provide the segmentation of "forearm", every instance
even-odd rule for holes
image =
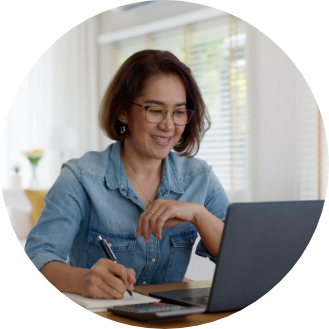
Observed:
[[[76,268],[56,261],[52,261],[43,266],[43,267],[40,271],[50,283],[52,283],[56,288],[62,292],[81,294],[82,279],[87,273],[89,269]]]
[[[212,256],[217,257],[218,252],[225,224],[219,219],[208,211],[205,207],[201,205],[197,205],[194,219],[190,222],[195,226],[198,231],[203,242]]]

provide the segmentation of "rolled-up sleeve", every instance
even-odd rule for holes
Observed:
[[[90,206],[89,199],[79,180],[80,176],[80,171],[74,160],[71,160],[63,165],[62,169],[58,178],[55,183],[44,198],[45,205],[35,226],[28,236],[25,248],[25,252],[34,264],[39,270],[47,263],[53,261],[58,261],[67,264],[67,256],[81,223],[88,214]]]
[[[219,180],[210,167],[209,168],[209,180],[207,192],[204,205],[206,209],[220,220],[225,221],[227,210],[229,205],[229,201],[221,184]],[[202,240],[200,240],[196,248],[195,253],[200,256],[204,257],[208,257],[212,262],[216,262],[216,257],[214,257],[210,254]]]

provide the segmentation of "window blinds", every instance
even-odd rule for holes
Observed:
[[[246,102],[246,37],[244,23],[233,16],[224,16],[159,32],[149,34],[141,37],[101,46],[101,92],[104,93],[108,83],[122,63],[135,52],[147,48],[169,50],[190,67],[201,91],[210,115],[212,124],[210,129],[206,134],[196,157],[200,158],[208,162],[226,190],[241,189],[245,188],[246,180],[247,111]]]
[[[318,170],[319,170],[318,180],[320,185],[318,188],[318,198],[323,200],[326,196],[327,189],[328,183],[328,170],[329,166],[328,157],[328,147],[325,129],[323,121],[319,110],[318,112],[318,118],[319,136],[318,141],[319,139],[319,145],[318,143],[319,151],[319,161],[320,165]]]
[[[308,85],[302,77],[299,82],[298,95],[299,103],[300,125],[299,167],[299,174],[300,180],[299,185],[299,197],[301,200],[324,199],[326,194],[328,179],[328,148],[323,121],[315,99]]]
[[[221,19],[221,24],[216,24],[209,22],[195,24],[192,28],[192,40],[190,60],[189,64],[201,90],[211,118],[212,124],[203,141],[197,157],[204,159],[210,164],[226,190],[236,190],[245,188],[246,164],[246,151],[247,135],[246,116],[247,112],[246,103],[246,74],[245,70],[246,62],[245,48],[246,38],[242,25],[238,19],[231,17]]]

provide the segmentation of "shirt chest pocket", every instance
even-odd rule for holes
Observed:
[[[88,253],[88,267],[91,268],[99,259],[103,258],[107,258],[97,238],[99,236],[106,240],[108,244],[111,248],[117,259],[117,262],[127,267],[131,267],[133,256],[136,246],[136,236],[128,234],[113,233],[102,230],[92,227],[90,227],[88,237],[89,246]]]
[[[197,229],[190,230],[176,233],[173,233],[170,237],[170,255],[168,265],[166,272],[165,281],[166,283],[173,282],[181,282],[184,278],[190,259],[193,246],[197,238]]]

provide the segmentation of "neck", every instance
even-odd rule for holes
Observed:
[[[128,149],[124,143],[121,152],[121,160],[125,170],[128,179],[129,179],[141,201],[142,201],[145,207],[147,207],[152,203],[156,196],[161,179],[162,169],[162,160],[150,161],[141,161],[138,157],[134,156],[135,152],[130,152],[129,147]]]
[[[130,170],[133,174],[142,178],[145,177],[155,177],[153,176],[161,177],[162,172],[162,160],[154,159],[144,159],[136,154],[135,149],[131,148],[129,144],[123,142],[121,150],[121,158],[124,165],[128,166]]]

